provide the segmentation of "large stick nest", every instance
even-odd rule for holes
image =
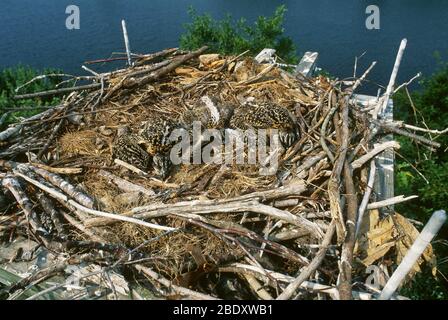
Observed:
[[[79,265],[94,263],[126,275],[126,279],[150,289],[154,294],[188,296],[180,287],[194,289],[193,297],[200,292],[222,298],[276,298],[301,272],[310,273],[293,296],[304,298],[322,297],[311,282],[327,286],[325,291],[334,299],[337,287],[341,296],[355,282],[353,296],[360,297],[357,291],[370,291],[364,286],[366,266],[374,264],[387,269],[399,263],[416,236],[416,229],[407,219],[395,213],[385,218],[377,209],[366,211],[362,224],[357,225],[358,213],[368,182],[368,164],[377,153],[375,144],[387,131],[381,118],[372,115],[376,109],[358,105],[352,95],[360,80],[346,83],[321,76],[309,78],[293,74],[272,65],[260,64],[245,56],[227,57],[194,53],[187,59],[177,51],[169,51],[161,63],[145,58],[138,66],[98,77],[96,83],[102,83],[102,88],[73,92],[65,98],[63,104],[16,125],[16,132],[7,136],[0,151],[1,177],[6,195],[18,202],[4,210],[7,223],[0,221],[3,239],[29,235],[49,249],[55,257],[67,252],[72,258],[90,256]],[[181,164],[175,167],[165,181],[155,178],[151,169],[144,173],[114,163],[111,150],[119,127],[126,125],[136,131],[143,121],[150,121],[160,114],[176,121],[185,110],[192,109],[205,94],[242,107],[249,98],[261,103],[273,103],[287,109],[294,116],[301,138],[281,154],[279,168],[276,175],[260,175],[258,165]],[[173,288],[156,289],[161,284],[143,268],[149,268],[178,286]],[[135,218],[127,222],[105,217],[103,213]],[[136,274],[134,266],[149,278],[131,276],[126,270]],[[137,223],[143,221],[166,228],[161,230]],[[373,191],[367,199],[369,204],[379,200]],[[423,258],[434,263],[430,247]],[[417,141],[433,147],[435,143],[423,138]],[[16,228],[8,227],[9,221],[15,221]],[[360,229],[356,242],[355,226]],[[76,188],[70,191],[64,183]],[[313,258],[318,264],[312,267]],[[99,257],[98,250],[105,250]]]

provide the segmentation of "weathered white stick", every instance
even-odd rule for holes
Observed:
[[[124,167],[129,170],[139,175],[143,176],[147,176],[149,175],[145,172],[130,164],[119,159],[114,159],[114,163]]]
[[[122,27],[125,44],[128,61],[128,65],[131,66],[132,64],[131,58],[131,54],[129,40],[127,31],[126,24],[125,20],[122,20]]]
[[[146,196],[150,197],[155,195],[155,192],[153,190],[147,189],[139,185],[132,183],[113,174],[107,171],[101,170],[97,173],[101,176],[105,178],[110,182],[114,183],[120,189],[125,192],[137,192],[141,193]]]
[[[400,284],[429,244],[443,225],[447,218],[445,210],[440,210],[434,212],[430,219],[405,256],[400,264],[384,287],[378,299],[381,300],[389,300]]]
[[[352,167],[354,170],[360,168],[363,164],[367,162],[374,157],[385,150],[391,148],[398,149],[400,148],[400,144],[398,142],[394,141],[388,141],[383,143],[375,145],[374,144],[374,149],[373,149],[367,153],[351,163]]]
[[[385,93],[382,98],[381,102],[379,103],[378,104],[373,113],[373,118],[377,118],[378,114],[383,111],[384,111],[388,103],[390,97],[393,91],[396,79],[400,65],[403,55],[405,49],[407,44],[407,39],[403,39],[400,44],[399,50],[398,51],[393,69],[388,86]]]
[[[14,136],[17,135],[28,122],[38,120],[50,115],[56,112],[65,108],[65,106],[63,105],[58,105],[51,108],[40,113],[30,117],[15,125],[8,128],[0,133],[0,141],[5,141]]]
[[[304,268],[296,279],[289,284],[285,289],[275,300],[289,300],[296,290],[301,286],[303,282],[307,280],[311,275],[319,266],[322,262],[324,258],[328,248],[330,244],[335,231],[335,224],[334,220],[333,220],[322,242],[321,246],[322,246],[314,258],[309,265]]]
[[[99,74],[91,69],[87,67],[84,65],[82,65],[81,68],[88,72],[92,74],[96,77],[100,77],[100,74]]]
[[[365,51],[358,57],[359,56],[355,56],[354,70],[353,74],[353,78],[356,78],[357,70],[357,68],[358,60],[362,58],[366,53],[366,51]]]
[[[242,275],[246,278],[246,280],[256,294],[263,300],[273,300],[273,298],[263,287],[254,276],[245,273],[245,274]]]
[[[89,237],[94,241],[95,241],[103,243],[107,242],[102,238],[98,236],[88,228],[83,225],[82,222],[79,222],[74,218],[67,213],[63,211],[61,211],[61,215],[73,226]]]
[[[356,239],[358,235],[360,226],[361,226],[364,214],[366,210],[370,196],[374,183],[376,171],[376,168],[375,161],[371,159],[369,176],[366,190],[361,203],[358,210],[358,215],[356,227],[355,238]]]
[[[56,186],[73,198],[78,202],[84,206],[90,208],[94,208],[94,203],[95,203],[94,199],[75,186],[70,183],[59,176],[59,175],[52,173],[40,168],[28,166],[24,164],[19,164],[18,169],[21,170],[21,169],[26,170],[30,169],[32,170],[47,180],[52,184]]]
[[[369,67],[360,78],[356,80],[352,88],[352,92],[356,90],[357,88],[366,77],[376,64],[378,62],[374,61],[373,61],[371,65]]]
[[[415,195],[407,197],[405,197],[402,195],[380,201],[368,204],[367,207],[368,210],[376,209],[392,205],[400,203],[411,200],[419,197]]]
[[[280,282],[289,284],[293,282],[295,278],[291,276],[272,271],[273,270],[262,269],[256,266],[239,263],[234,263],[228,266],[219,268],[219,272],[229,272],[248,273],[253,275],[259,279],[263,280],[269,283],[272,278]],[[312,291],[317,291],[329,294],[333,297],[337,297],[339,293],[336,287],[326,285],[312,282],[308,281],[304,281],[300,286],[300,288]],[[370,300],[374,299],[373,295],[369,293],[362,292],[356,291],[352,291],[352,294],[355,299],[364,300]],[[403,296],[397,296],[392,299],[403,300],[408,300],[408,298]],[[266,273],[268,274],[270,278],[266,277]]]
[[[448,128],[446,128],[442,130],[434,130],[422,128],[407,124],[403,124],[403,126],[404,128],[416,131],[425,132],[435,134],[443,134],[448,133]]]
[[[402,88],[409,85],[411,83],[416,79],[420,77],[421,77],[422,73],[420,72],[418,73],[412,78],[408,81],[402,84],[395,89],[393,93],[395,94],[397,92]]]
[[[19,176],[47,193],[54,198],[61,201],[82,212],[101,217],[106,218],[118,220],[125,222],[129,222],[147,227],[158,230],[171,231],[176,230],[175,228],[149,223],[141,220],[130,217],[125,216],[118,214],[109,213],[96,210],[86,207],[69,198],[64,194],[39,182],[16,170],[13,170],[16,175]]]

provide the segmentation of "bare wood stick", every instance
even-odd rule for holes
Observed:
[[[353,160],[357,155],[360,150],[365,147],[366,143],[368,143],[373,140],[373,138],[377,135],[379,131],[378,128],[374,127],[373,128],[369,128],[370,130],[367,135],[360,140],[358,144],[354,149],[352,153],[347,159],[350,162],[354,161]]]
[[[138,66],[149,63],[166,56],[176,53],[177,50],[178,52],[178,48],[169,48],[161,51],[149,54],[139,56],[135,62],[134,61],[134,66]]]
[[[267,283],[271,286],[275,287],[275,283],[274,283],[266,276],[266,272],[272,278],[279,282],[286,283],[292,283],[295,279],[294,277],[270,270],[263,269],[262,270],[256,266],[239,263],[234,263],[225,267],[221,267],[217,270],[220,272],[245,273],[250,274]],[[305,290],[314,291],[326,293],[333,297],[338,297],[338,291],[335,287],[327,285],[306,281],[304,281],[299,287]],[[358,291],[353,291],[352,294],[355,299],[364,300],[371,300],[375,298],[372,294]],[[395,298],[398,300],[410,300],[403,296],[396,296]]]
[[[331,242],[333,236],[335,232],[335,221],[333,220],[328,229],[322,242],[322,247],[321,248],[313,259],[308,266],[303,269],[298,277],[291,283],[288,286],[275,300],[288,300],[301,285],[305,281],[310,277],[313,272],[317,269],[322,262],[325,256],[327,249]]]
[[[388,141],[383,143],[375,145],[374,148],[367,153],[351,163],[351,165],[353,169],[357,169],[361,167],[367,162],[383,151],[391,148],[398,149],[400,148],[400,144],[398,142],[394,141]]]
[[[94,203],[94,199],[67,181],[62,178],[58,175],[54,173],[49,172],[43,169],[34,167],[27,167],[22,164],[18,166],[18,169],[24,168],[26,170],[31,169],[35,172],[66,193],[80,203],[86,207],[90,208],[94,208],[95,204]]]
[[[409,85],[411,83],[416,79],[420,77],[422,75],[420,71],[419,73],[418,73],[412,78],[407,82],[404,83],[399,86],[395,89],[393,93],[395,94],[397,92],[402,88]]]
[[[341,181],[341,175],[346,158],[348,147],[350,140],[348,129],[348,123],[343,122],[340,138],[340,146],[338,149],[337,157],[327,187],[330,203],[330,208],[331,214],[336,223],[337,243],[342,243],[345,236],[345,225],[341,207],[339,185]],[[350,94],[349,92],[344,98],[342,109],[342,114],[348,114],[348,106]],[[347,117],[343,116],[343,121]]]
[[[127,89],[145,85],[156,80],[173,71],[178,67],[187,61],[201,54],[209,48],[205,46],[195,51],[187,54],[180,57],[173,59],[167,66],[159,67],[148,75],[138,79],[136,79],[133,77],[124,77],[119,83],[109,90],[109,91],[102,100],[106,101],[122,88]]]
[[[256,242],[267,245],[269,249],[265,249],[265,251],[299,263],[303,265],[309,265],[309,260],[296,252],[280,244],[273,242],[262,237],[256,233],[247,229],[240,227],[229,226],[224,223],[216,222],[218,221],[210,219],[194,214],[176,214],[178,213],[169,216],[174,216],[187,221],[192,224],[206,229],[223,239],[228,240],[232,243],[237,242],[237,239],[230,234],[233,234],[245,237]],[[244,251],[248,254],[242,243],[237,243]],[[253,246],[253,249],[262,250],[257,246]],[[249,254],[253,259],[253,255]]]
[[[269,204],[272,205],[274,207],[278,208],[291,207],[299,204],[299,199],[295,198],[294,199],[290,199],[278,200],[274,201],[271,203]]]
[[[383,112],[387,106],[390,97],[393,92],[395,82],[398,72],[403,55],[405,49],[407,44],[407,39],[402,39],[396,58],[391,76],[386,91],[381,100],[381,103],[378,103],[373,113],[373,118],[376,119],[379,113]]]
[[[7,170],[11,170],[16,167],[18,163],[14,162],[15,161],[10,161],[2,159],[0,159],[0,167],[1,167]]]
[[[135,71],[128,73],[128,69],[116,71],[117,72],[101,74],[102,78],[115,76],[121,73],[126,73],[122,80],[113,87],[109,89],[107,94],[100,99],[103,101],[107,100],[110,97],[127,85],[129,87],[129,83],[133,83],[136,81],[134,78],[148,73],[153,72],[171,63],[171,60],[166,60],[155,64],[148,67],[142,67]]]
[[[378,299],[381,300],[389,300],[391,297],[422,254],[441,228],[447,219],[446,211],[442,210],[434,212],[430,219],[414,242],[397,268],[383,289]]]
[[[48,235],[47,231],[42,225],[38,215],[33,208],[33,204],[24,191],[20,185],[19,181],[15,177],[11,175],[7,175],[2,181],[2,186],[10,191],[25,214],[28,222],[32,229],[40,235]]]
[[[364,214],[366,210],[370,197],[371,191],[372,191],[375,179],[376,169],[375,161],[371,159],[370,165],[370,169],[368,181],[366,189],[362,200],[358,210],[358,216],[356,225],[356,229],[355,238],[358,236],[360,227],[361,227]]]
[[[208,48],[207,46],[204,46],[199,49],[175,59],[168,65],[143,78],[139,81],[137,85],[141,86],[153,81],[165,75],[174,70],[181,65],[187,61],[196,57],[204,53]]]
[[[65,220],[88,237],[93,241],[99,242],[103,243],[106,242],[103,238],[95,234],[91,229],[84,226],[82,222],[77,221],[75,218],[64,212],[61,212],[61,213]]]
[[[60,237],[65,239],[68,238],[67,234],[62,222],[60,213],[55,207],[50,199],[46,197],[44,193],[40,192],[37,196],[37,198],[41,206],[50,217]]]
[[[217,200],[202,200],[184,201],[173,204],[155,204],[134,208],[128,213],[132,214],[136,214],[153,211],[166,208],[170,208],[175,209],[181,207],[186,207],[197,208],[203,206],[214,206],[226,203],[236,203],[251,200],[258,200],[262,202],[267,202],[273,200],[295,196],[298,196],[306,191],[306,185],[303,183],[294,183],[289,185],[269,190],[254,192],[232,198]]]
[[[347,161],[344,165],[345,196],[347,200],[346,228],[347,234],[343,244],[339,266],[340,271],[338,279],[339,281],[338,287],[341,300],[352,300],[352,270],[353,252],[356,240],[355,235],[356,227],[355,229],[356,217],[358,208],[356,192],[352,176],[353,172]]]
[[[96,101],[91,107],[91,111],[94,112],[96,108],[101,102],[104,93],[105,83],[104,76],[100,76],[100,84],[101,82],[100,92]]]
[[[129,66],[132,66],[131,53],[130,45],[127,31],[125,19],[121,21],[123,34],[125,44],[127,57]]]
[[[407,124],[403,124],[403,127],[407,129],[414,130],[412,131],[417,131],[434,134],[443,134],[448,133],[448,128],[446,128],[442,130],[435,130],[427,129],[411,125]]]
[[[1,132],[0,133],[0,141],[5,141],[14,136],[18,134],[22,128],[22,126],[20,125],[15,125],[17,126],[10,127],[7,129]]]
[[[67,74],[44,74],[35,77],[29,81],[22,85],[16,88],[14,91],[16,94],[21,89],[25,87],[38,80],[44,79],[52,77],[66,77],[70,78],[70,79],[66,81],[79,80],[90,80],[94,78],[90,76],[80,76],[78,77],[73,75]]]
[[[287,211],[278,209],[267,205],[259,204],[255,206],[249,206],[246,211],[250,211],[267,215],[272,217],[278,219],[285,221],[308,230],[311,234],[315,236],[319,239],[322,238],[322,232],[319,226],[312,222],[302,217],[297,216],[293,215]]]
[[[117,214],[110,213],[87,208],[79,204],[72,200],[68,200],[67,202],[74,207],[79,210],[86,213],[105,218],[112,219],[135,224],[154,229],[156,230],[171,231],[177,230],[176,228],[168,227],[151,223],[146,222],[138,219]]]
[[[276,233],[269,236],[269,240],[276,242],[278,242],[290,240],[306,236],[309,234],[307,231],[297,229],[293,229],[291,230],[281,231]]]
[[[61,119],[58,123],[53,129],[50,136],[44,146],[39,152],[37,155],[37,159],[41,159],[42,156],[47,150],[50,146],[54,139],[58,133],[62,126],[65,121],[65,119]]]
[[[263,300],[273,300],[273,298],[263,287],[258,281],[255,277],[249,274],[244,274],[244,276],[246,280],[255,293]]]
[[[127,66],[127,68],[117,70],[110,72],[101,73],[100,76],[104,77],[104,79],[109,79],[113,77],[117,77],[121,75],[124,75],[125,77],[132,76],[130,77],[137,75],[135,74],[139,72],[146,73],[152,71],[161,67],[165,65],[165,61],[161,61],[163,62],[152,64],[154,65],[134,67],[131,69],[135,71],[130,72],[130,70]],[[126,56],[121,60],[127,60]],[[169,58],[167,61],[170,62]]]
[[[178,294],[185,295],[196,299],[203,300],[220,300],[212,296],[208,295],[189,289],[179,286],[175,285],[170,281],[159,274],[155,272],[151,269],[144,266],[140,264],[136,264],[135,267],[137,271],[141,272],[165,286],[171,289]]]
[[[159,230],[170,231],[175,230],[175,228],[167,227],[150,223],[134,218],[121,215],[104,212],[92,209],[84,206],[80,204],[75,201],[70,199],[62,193],[39,182],[16,170],[14,170],[14,173],[21,177],[42,190],[46,192],[53,197],[61,201],[70,205],[76,209],[82,212],[106,218],[128,222]]]
[[[91,90],[100,88],[101,87],[101,83],[94,83],[92,84],[76,86],[65,88],[56,89],[44,91],[28,94],[19,95],[15,95],[14,98],[16,100],[26,99],[30,99],[39,97],[43,97],[52,95],[56,95],[69,93],[77,91]]]
[[[246,80],[241,81],[236,84],[238,85],[245,85],[253,83],[261,79],[265,75],[271,71],[275,66],[275,64],[270,64],[265,68],[258,74]]]
[[[306,160],[298,167],[296,172],[297,176],[302,177],[301,173],[302,174],[321,160],[325,158],[326,154],[326,152],[324,151],[322,151],[317,154],[313,156],[306,158]]]
[[[424,137],[411,133],[402,129],[398,128],[396,123],[388,122],[375,122],[378,123],[384,130],[404,136],[408,137],[414,140],[433,147],[438,148],[442,145],[441,144],[433,141]]]
[[[1,132],[0,133],[0,141],[6,141],[19,133],[29,121],[34,121],[42,119],[52,115],[52,114],[65,108],[66,107],[62,105],[58,105],[51,108],[31,117],[26,119],[18,124],[15,125]]]
[[[374,61],[373,61],[371,65],[369,67],[360,78],[356,80],[352,88],[351,87],[351,92],[354,92],[357,88],[367,76],[376,64],[378,62]]]
[[[201,214],[212,213],[243,212],[245,210],[268,214],[278,218],[284,218],[296,224],[301,224],[302,220],[286,211],[281,210],[267,206],[262,207],[258,201],[266,202],[271,200],[293,196],[298,196],[306,190],[305,184],[300,183],[298,184],[293,184],[270,190],[255,192],[233,198],[218,200],[202,200],[184,201],[172,204],[152,204],[148,206],[137,207],[124,214],[142,219],[159,217],[176,212]],[[85,221],[86,225],[93,226],[107,224],[113,222],[102,219],[95,218]],[[315,233],[320,234],[317,230],[314,224],[310,225],[308,220],[305,224]]]
[[[130,164],[119,159],[114,159],[114,163],[119,165],[137,174],[137,175],[145,177],[150,179],[152,185],[163,188],[175,188],[173,189],[179,188],[179,185],[174,183],[169,183],[162,181],[150,176],[149,174],[134,166]]]
[[[102,170],[101,170],[97,173],[101,176],[105,178],[110,182],[116,184],[118,188],[125,192],[138,192],[145,195],[150,197],[155,195],[154,191],[143,187],[139,185],[132,183],[113,174],[109,172]]]
[[[83,65],[82,64],[81,68],[88,72],[92,74],[96,77],[99,78],[101,77],[100,74],[99,74],[91,69]]]
[[[88,65],[90,64],[105,63],[109,62],[118,61],[127,60],[127,57],[112,57],[114,58],[100,59],[88,61],[83,62]]]
[[[332,106],[333,91],[331,91],[329,95],[328,101],[328,105],[332,107],[330,109],[322,125],[320,132],[320,142],[322,147],[326,153],[331,162],[335,162],[335,157],[329,149],[325,141],[326,137],[326,132],[328,124],[330,119],[334,114],[338,108],[339,107],[337,103],[336,103]]]
[[[30,166],[31,165],[34,167],[40,168],[52,173],[59,174],[70,175],[74,174],[78,174],[82,173],[83,169],[84,168],[79,168],[73,167],[75,168],[54,167],[49,166],[39,163],[34,162],[30,162]]]
[[[23,288],[26,290],[29,284],[37,284],[57,274],[62,273],[67,266],[68,265],[67,261],[62,261],[40,270],[22,279],[18,282],[13,285],[9,288],[9,292],[11,295],[8,299],[12,299],[12,295],[13,293]]]
[[[282,210],[266,205],[259,203],[258,200],[249,200],[243,201],[240,200],[231,202],[218,204],[207,204],[203,204],[197,201],[186,202],[167,205],[159,205],[157,209],[153,210],[141,211],[137,214],[127,213],[126,216],[132,216],[137,219],[146,219],[166,216],[173,213],[180,214],[186,213],[195,214],[224,213],[252,212],[267,215],[277,219],[279,219],[303,228],[313,235],[318,238],[322,238],[322,232],[318,225],[302,217],[294,215],[286,211]],[[86,226],[95,226],[112,222],[104,219],[91,219],[84,222]]]
[[[52,167],[39,163],[33,162],[28,163],[34,167],[36,167],[41,168],[45,170],[53,173],[62,174],[78,174],[82,172],[84,170],[81,168],[62,168]],[[0,159],[0,167],[10,170],[17,167],[20,163],[17,162]]]
[[[411,196],[407,197],[404,197],[404,195],[400,195],[395,197],[380,201],[368,204],[367,207],[368,210],[376,209],[384,207],[389,206],[407,201],[414,199],[419,197],[416,195]]]
[[[115,160],[114,158],[114,163],[115,163],[139,175],[144,176],[149,176],[147,173],[128,163],[117,158]]]
[[[171,60],[165,60],[154,64],[144,68],[144,69],[139,70],[129,73],[126,74],[126,78],[128,79],[132,77],[136,77],[139,76],[152,72],[161,68],[168,65],[170,62],[171,64]]]

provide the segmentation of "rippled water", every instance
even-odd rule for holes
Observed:
[[[133,52],[150,52],[177,45],[178,39],[183,30],[182,24],[189,21],[187,9],[191,3],[199,12],[209,12],[215,17],[222,17],[228,12],[237,18],[246,17],[250,22],[260,15],[270,15],[281,2],[288,6],[285,25],[286,33],[294,39],[299,52],[316,51],[320,52],[319,65],[340,78],[352,76],[354,57],[367,51],[359,65],[360,70],[367,67],[373,59],[379,63],[370,76],[370,80],[383,84],[387,83],[400,40],[405,36],[408,40],[408,45],[399,75],[399,81],[404,81],[420,71],[427,75],[433,72],[437,65],[434,52],[439,51],[445,60],[448,54],[448,29],[446,25],[448,13],[448,0],[414,0],[372,1],[348,0],[342,1],[320,0],[308,1],[236,0],[126,0],[2,0],[0,20],[0,69],[20,63],[39,68],[50,67],[61,68],[70,73],[84,73],[80,68],[83,61],[107,57],[113,52],[124,51],[120,20],[126,19]],[[370,4],[379,5],[381,16],[381,30],[367,30],[365,26],[365,7]],[[71,4],[79,5],[81,13],[81,30],[67,30],[65,26],[65,8]]]

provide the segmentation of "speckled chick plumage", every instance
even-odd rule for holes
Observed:
[[[205,95],[199,99],[192,109],[185,111],[180,118],[180,122],[186,129],[190,129],[193,125],[193,121],[200,121],[202,128],[211,129],[221,129],[227,127],[230,119],[233,114],[234,109],[233,105],[226,103],[222,103],[218,97]]]
[[[146,170],[150,166],[151,159],[150,155],[139,145],[140,138],[137,134],[132,133],[129,127],[123,127],[118,130],[116,139],[115,139],[112,150],[112,157],[115,159],[119,159],[140,169],[141,170]]]
[[[175,143],[169,139],[171,134],[173,130],[179,127],[177,122],[174,120],[158,116],[154,116],[150,120],[143,122],[139,131],[140,141],[139,140],[140,145],[144,146],[147,152],[152,156],[156,154],[169,152],[171,148]]]
[[[153,116],[150,120],[143,122],[140,130],[139,131],[139,138],[140,136],[139,144],[144,147],[147,152],[152,158],[152,164],[156,174],[163,179],[168,175],[172,164],[170,158],[170,151],[176,142],[171,140],[170,137],[173,130],[180,128],[179,123],[173,119],[171,119],[161,116]]]
[[[251,129],[277,129],[279,133],[279,138],[282,144],[286,147],[290,146],[298,139],[298,133],[296,124],[290,112],[285,108],[275,104],[269,103],[258,104],[252,103],[248,103],[236,109],[230,121],[230,128],[235,129],[240,129],[244,130]]]

